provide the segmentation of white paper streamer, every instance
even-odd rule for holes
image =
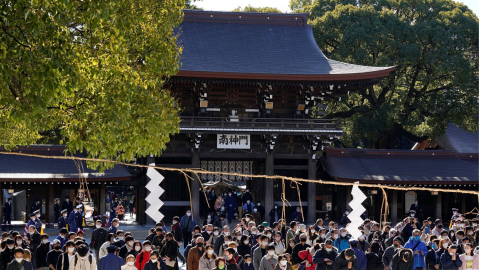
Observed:
[[[358,185],[353,185],[351,193],[354,199],[348,205],[353,209],[347,217],[352,221],[347,225],[346,229],[351,235],[353,239],[357,239],[363,233],[357,228],[363,224],[363,220],[361,216],[366,210],[361,203],[368,197],[359,189]],[[360,182],[354,182],[357,184]]]
[[[156,222],[160,222],[165,216],[158,210],[165,204],[160,200],[160,196],[165,192],[163,188],[160,187],[160,183],[162,182],[164,178],[156,169],[152,168],[148,168],[146,176],[150,178],[150,180],[146,186],[145,185],[146,189],[150,191],[150,194],[144,199],[151,205],[146,209],[145,213],[149,216]],[[155,166],[155,164],[150,164],[150,166]]]

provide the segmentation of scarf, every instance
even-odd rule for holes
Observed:
[[[18,264],[17,269],[22,269],[24,265],[25,260],[22,261],[22,262]]]
[[[175,230],[179,227],[179,223],[174,224],[176,225],[171,225],[172,231]]]
[[[284,266],[282,266],[279,261],[278,265],[281,270],[286,270],[288,265],[288,261],[287,264]]]

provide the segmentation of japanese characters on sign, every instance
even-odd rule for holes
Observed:
[[[217,148],[222,149],[250,149],[250,135],[238,134],[217,134]]]

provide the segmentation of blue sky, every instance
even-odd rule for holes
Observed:
[[[239,6],[243,7],[249,5],[256,7],[264,7],[268,6],[271,7],[275,7],[284,12],[290,12],[289,6],[289,0],[206,0],[198,1],[198,0],[193,3],[205,10],[226,11],[230,11]],[[456,0],[457,2],[461,2],[468,6],[472,10],[473,10],[478,17],[480,7],[479,6],[480,0]]]

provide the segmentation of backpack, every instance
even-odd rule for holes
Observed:
[[[92,264],[92,256],[90,253],[88,256],[89,263]],[[78,261],[78,256],[75,256],[75,261],[74,266],[76,266]]]

